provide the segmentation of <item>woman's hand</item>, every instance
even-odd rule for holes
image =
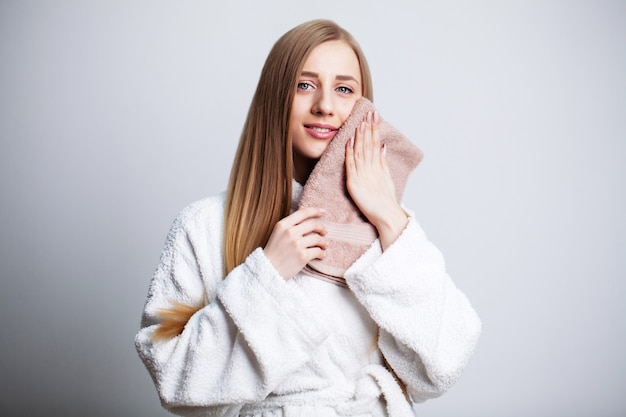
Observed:
[[[298,210],[278,222],[274,227],[271,235],[264,249],[264,253],[278,272],[287,281],[294,276],[309,262],[314,259],[323,259],[327,245],[324,237],[326,233],[324,225],[317,219],[325,213],[322,209],[309,207]]]
[[[360,210],[377,229],[383,250],[389,247],[401,233],[406,226],[408,221],[407,217],[396,198],[395,187],[390,174],[385,157],[385,147],[381,145],[379,133],[379,120],[378,113],[369,112],[356,130],[354,138],[348,142],[346,149],[346,175],[347,187],[351,197]]]

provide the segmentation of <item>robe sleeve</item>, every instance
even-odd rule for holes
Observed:
[[[172,226],[158,267],[152,279],[140,329],[135,339],[136,348],[155,384],[163,406],[174,413],[189,416],[237,416],[242,404],[262,400],[292,373],[308,361],[315,349],[319,347],[327,336],[325,328],[318,323],[317,319],[306,314],[312,308],[304,308],[309,302],[297,287],[282,279],[259,247],[225,278],[208,276],[211,270],[221,271],[221,253],[206,253],[220,251],[221,237],[211,239],[211,232],[222,234],[218,231],[197,226],[199,216],[207,214],[198,210],[188,209],[182,213]],[[169,307],[173,301],[191,304],[207,304],[191,317],[181,334],[168,340],[154,340],[152,336],[159,323],[158,310]],[[206,266],[208,260],[220,263],[212,268]]]
[[[379,243],[374,245],[346,271],[346,280],[350,288],[379,327],[379,346],[385,358],[395,373],[404,382],[413,402],[420,402],[442,395],[456,382],[473,353],[481,331],[481,322],[466,296],[458,290],[446,271],[444,260],[440,252],[427,238],[415,219],[411,217],[407,226],[394,243],[382,254]]]

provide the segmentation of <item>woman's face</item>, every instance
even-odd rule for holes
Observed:
[[[294,152],[295,178],[302,183],[306,181],[315,164],[350,113],[355,103],[362,95],[362,84],[360,67],[357,56],[351,47],[343,41],[328,41],[314,48],[306,60],[297,84],[290,115],[290,133]]]

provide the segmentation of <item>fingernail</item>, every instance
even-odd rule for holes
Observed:
[[[370,123],[372,120],[372,112],[370,111],[368,111],[366,118],[367,123]]]
[[[354,137],[351,137],[349,141],[349,145],[351,149],[352,148],[354,147]]]
[[[374,113],[374,121],[377,125],[379,122],[379,114],[377,110]]]

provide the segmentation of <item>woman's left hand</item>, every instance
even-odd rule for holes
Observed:
[[[385,147],[381,145],[379,130],[379,120],[378,113],[369,112],[356,130],[354,138],[349,141],[346,147],[346,179],[348,191],[357,206],[379,233],[379,237],[383,250],[389,247],[401,233],[408,223],[407,216],[396,199],[395,188],[387,164],[385,156]]]

